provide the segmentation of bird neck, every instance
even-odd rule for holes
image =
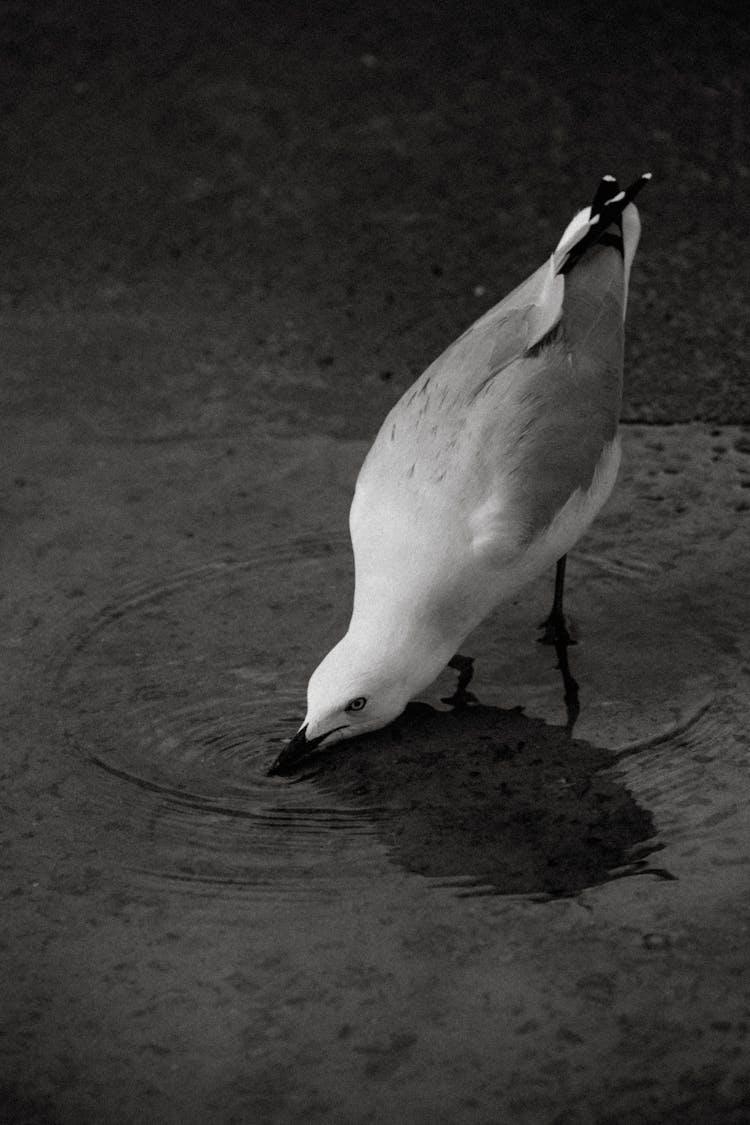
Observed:
[[[419,611],[414,605],[388,604],[356,600],[346,640],[361,661],[373,670],[380,669],[391,677],[410,684],[414,693],[421,690],[434,680],[456,651],[456,640],[440,626],[434,614]]]

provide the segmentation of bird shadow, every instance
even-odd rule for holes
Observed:
[[[457,884],[465,893],[516,894],[547,897],[570,895],[618,877],[647,872],[671,879],[668,872],[649,866],[647,857],[660,848],[652,815],[640,806],[616,775],[612,752],[572,737],[567,730],[524,715],[522,708],[510,710],[478,705],[446,712],[414,702],[392,726],[309,758],[307,778],[317,788],[367,812],[380,839],[388,846],[391,858],[405,870]]]

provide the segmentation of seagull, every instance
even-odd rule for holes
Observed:
[[[590,206],[575,214],[548,260],[459,337],[422,374],[389,412],[360,470],[349,516],[355,567],[355,591],[349,629],[313,672],[309,682],[305,721],[274,761],[269,774],[289,773],[309,752],[386,726],[449,665],[460,671],[457,693],[448,701],[460,706],[475,698],[465,689],[471,675],[471,659],[456,654],[465,638],[491,611],[548,568],[556,566],[555,597],[542,640],[555,644],[565,686],[569,728],[578,714],[578,690],[567,665],[568,634],[562,609],[566,554],[593,521],[614,486],[620,462],[618,427],[622,388],[624,325],[630,273],[640,234],[640,220],[633,199],[651,177],[647,172],[622,191],[613,175],[602,177]]]

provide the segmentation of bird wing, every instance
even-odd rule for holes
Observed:
[[[610,462],[620,409],[627,268],[635,247],[622,249],[622,207],[637,214],[629,202],[642,178],[624,194],[610,176],[603,181],[592,205],[572,220],[550,259],[445,350],[402,397],[387,417],[360,472],[350,517],[354,554],[376,555],[385,567],[390,544],[398,541],[398,567],[404,567],[415,552],[448,551],[469,565],[478,554],[504,565],[545,529],[575,493],[590,490],[602,465]]]

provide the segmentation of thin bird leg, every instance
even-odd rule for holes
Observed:
[[[539,638],[540,643],[554,645],[564,686],[564,696],[567,714],[566,730],[571,733],[580,712],[579,695],[579,685],[571,673],[568,658],[568,647],[577,642],[570,636],[563,611],[563,599],[566,563],[565,554],[557,561],[553,606],[548,618],[539,625],[545,630],[543,637]]]
[[[473,676],[473,658],[464,656],[458,653],[452,657],[447,666],[460,672],[454,696],[442,698],[442,702],[451,705],[457,710],[465,708],[468,704],[478,702],[477,697],[466,689]]]
[[[539,643],[557,646],[559,642],[569,645],[577,643],[569,633],[563,610],[563,599],[567,556],[563,555],[557,562],[556,567],[555,583],[553,605],[550,613],[546,619],[540,623],[539,627],[545,630],[543,636],[538,639]]]

